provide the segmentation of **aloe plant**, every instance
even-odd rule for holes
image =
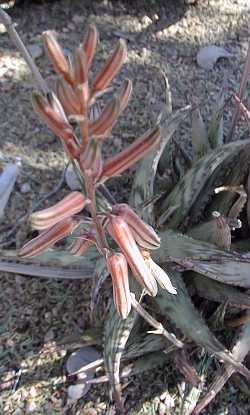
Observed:
[[[46,271],[40,270],[37,275],[48,277],[48,268],[51,264],[51,276],[55,276],[55,266],[72,266],[71,277],[79,278],[80,269],[84,279],[96,274],[101,282],[110,275],[113,286],[113,301],[104,319],[103,336],[103,365],[106,375],[95,382],[109,380],[111,394],[120,412],[125,411],[120,378],[140,371],[164,364],[170,353],[175,356],[176,366],[197,389],[190,396],[199,397],[201,390],[197,388],[200,371],[204,379],[211,359],[207,359],[206,369],[191,364],[185,356],[185,349],[198,346],[225,363],[230,372],[224,380],[236,371],[250,380],[250,372],[243,364],[249,332],[249,313],[243,316],[244,327],[231,353],[216,336],[206,321],[207,315],[202,313],[203,301],[198,308],[195,301],[197,295],[209,301],[213,312],[215,303],[227,304],[224,323],[229,322],[233,315],[231,307],[245,310],[250,308],[249,255],[237,252],[237,244],[232,244],[232,230],[242,227],[244,232],[249,225],[249,176],[250,140],[229,140],[223,130],[223,115],[225,104],[225,86],[221,91],[209,122],[205,125],[198,107],[189,106],[172,113],[171,94],[166,78],[166,110],[159,117],[157,125],[117,155],[108,160],[103,160],[102,147],[117,119],[128,103],[132,88],[131,81],[125,80],[116,96],[93,118],[89,113],[99,96],[104,94],[126,58],[126,44],[121,40],[91,84],[89,80],[89,68],[92,62],[99,34],[94,26],[90,26],[82,45],[75,50],[74,66],[66,59],[59,44],[50,31],[44,34],[45,48],[56,72],[60,75],[55,92],[47,92],[44,82],[37,73],[37,67],[34,72],[43,93],[33,94],[33,107],[59,138],[79,178],[83,191],[72,193],[56,205],[31,215],[30,222],[33,228],[42,231],[36,238],[26,243],[19,253],[21,264],[29,263],[47,265]],[[109,178],[122,173],[140,159],[128,204],[117,204],[104,185]],[[181,122],[191,114],[193,153],[187,155],[184,149],[176,154],[171,139]],[[200,413],[205,405],[203,400],[194,410],[195,404],[183,406],[183,413]],[[65,236],[70,241],[66,246],[66,252],[55,249],[45,252]],[[131,370],[121,369],[121,361],[136,358]],[[237,106],[246,114],[241,87]],[[250,74],[249,53],[243,78]],[[74,131],[72,120],[80,126],[80,138]],[[147,334],[143,320],[154,330]],[[166,176],[170,169],[174,170],[172,176]],[[6,251],[4,257],[14,260]]]

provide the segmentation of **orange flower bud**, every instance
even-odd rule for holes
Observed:
[[[23,247],[19,252],[19,256],[24,257],[31,257],[39,254],[51,247],[57,242],[72,233],[77,225],[77,223],[70,218],[69,218],[57,223],[50,228],[44,231],[39,235],[35,238],[26,243]]]
[[[89,88],[88,81],[85,81],[87,82],[77,85],[76,90],[77,95],[79,104],[80,106],[80,114],[82,114],[86,113],[88,109],[89,99]]]
[[[64,140],[68,140],[74,138],[74,134],[73,129],[67,120],[64,112],[62,107],[59,102],[53,94],[49,94],[49,101],[47,101],[38,93],[33,93],[32,100],[33,105],[34,109],[41,117],[57,136]]]
[[[89,201],[89,200],[84,197],[80,192],[76,191],[71,193],[53,206],[43,210],[34,213],[30,215],[30,222],[33,228],[40,230],[46,229],[63,220],[70,217],[75,214],[80,212]]]
[[[90,140],[88,144],[86,149],[83,154],[80,158],[80,166],[84,173],[98,180],[102,171],[102,162],[101,149],[99,143],[94,140]]]
[[[120,113],[127,107],[132,91],[132,81],[128,79],[124,80],[120,89],[118,92],[117,99],[118,97],[120,108]]]
[[[146,290],[150,295],[155,296],[157,293],[157,286],[156,282],[145,263],[141,253],[136,243],[131,231],[129,227],[122,217],[111,215],[108,216],[109,221],[107,227],[108,232],[118,245],[125,256],[135,277],[138,281]]]
[[[95,78],[93,82],[92,89],[93,94],[98,91],[104,90],[118,73],[125,60],[127,56],[127,50],[125,41],[122,39],[120,39],[114,51],[111,53],[103,67],[100,71]]]
[[[72,87],[65,81],[61,79],[57,80],[56,88],[56,92],[59,99],[64,109],[67,114],[79,114],[80,112],[80,104],[78,101],[78,97],[76,93]]]
[[[133,235],[137,242],[142,248],[151,249],[155,249],[159,248],[160,244],[160,239],[152,227],[144,222],[127,204],[118,204],[113,206],[112,211],[113,214],[121,216],[127,223],[130,227],[132,231]]]
[[[96,28],[92,23],[90,26],[89,26],[82,45],[86,55],[88,68],[90,68],[95,52],[96,47],[98,40],[98,32]]]
[[[53,32],[51,31],[47,31],[42,34],[45,50],[56,72],[60,75],[62,75],[65,80],[71,84],[72,84],[72,80],[70,72],[70,66],[68,61],[65,56],[61,47],[57,41],[55,36]]]
[[[118,175],[124,171],[129,168],[143,157],[150,151],[158,145],[160,141],[160,129],[158,126],[153,129],[148,131],[141,137],[137,139],[130,145],[122,151],[113,157],[104,164],[103,171],[100,180],[101,182],[105,182],[109,178]]]
[[[81,46],[76,49],[75,55],[74,68],[74,81],[76,85],[82,84],[86,82],[88,77],[88,64],[86,55],[84,51]]]
[[[118,98],[113,98],[104,108],[100,115],[96,120],[92,121],[89,125],[89,129],[90,135],[95,137],[104,139],[105,138],[110,134],[112,128],[116,122],[119,115],[120,110],[119,103],[117,99]]]
[[[114,302],[117,310],[119,314],[122,319],[126,319],[131,309],[131,299],[129,287],[128,273],[128,269],[127,262],[125,256],[121,253],[111,253],[106,257],[108,271],[110,272],[112,278]]]

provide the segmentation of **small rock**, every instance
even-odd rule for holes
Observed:
[[[96,350],[94,347],[82,347],[82,348],[72,353],[69,357],[66,363],[66,369],[68,374],[72,374],[82,368],[86,365],[95,361],[100,358],[100,354]],[[85,371],[87,372],[83,371],[77,374],[77,383],[69,386],[67,390],[68,398],[68,403],[72,403],[72,402],[76,401],[85,395],[89,390],[91,385],[86,383],[86,381],[93,378],[95,372],[95,368]]]
[[[20,190],[22,194],[25,194],[30,192],[31,191],[31,187],[29,183],[27,181],[25,184],[24,182],[21,186]]]
[[[214,45],[210,45],[205,47],[201,48],[197,55],[197,62],[199,66],[203,68],[208,70],[213,68],[218,59],[223,58],[229,58],[233,55],[230,53],[225,49],[221,47],[218,47]]]
[[[37,396],[37,390],[33,385],[30,389],[30,396],[33,398]]]
[[[35,412],[36,410],[37,412],[37,406],[35,402],[33,401],[28,401],[25,408],[25,413],[27,414],[31,414]]]
[[[1,23],[0,24],[0,34],[5,34],[7,30],[6,29],[5,25]]]
[[[165,415],[167,413],[167,409],[166,405],[162,402],[160,402],[158,409],[158,411],[159,415]]]
[[[152,21],[149,16],[146,15],[142,17],[141,21],[143,25],[148,26],[153,23],[152,22]]]
[[[65,176],[65,180],[68,186],[72,191],[79,190],[81,189],[81,187],[72,166],[71,165],[67,168]]]
[[[33,59],[35,60],[41,57],[43,53],[43,50],[41,46],[37,44],[33,44],[28,46],[28,50]]]

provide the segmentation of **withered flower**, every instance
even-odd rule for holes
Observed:
[[[170,279],[166,272],[156,263],[155,263],[151,257],[149,252],[144,251],[142,254],[144,258],[146,264],[153,276],[162,288],[167,290],[169,293],[173,294],[177,294],[177,290],[176,289],[172,284]]]

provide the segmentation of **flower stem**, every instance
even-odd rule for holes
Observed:
[[[86,175],[85,178],[86,194],[88,199],[91,201],[89,206],[90,208],[92,219],[95,226],[98,238],[98,245],[104,256],[106,256],[106,250],[108,247],[107,238],[106,240],[105,232],[101,223],[98,217],[97,212],[95,186],[93,179],[91,176]]]

